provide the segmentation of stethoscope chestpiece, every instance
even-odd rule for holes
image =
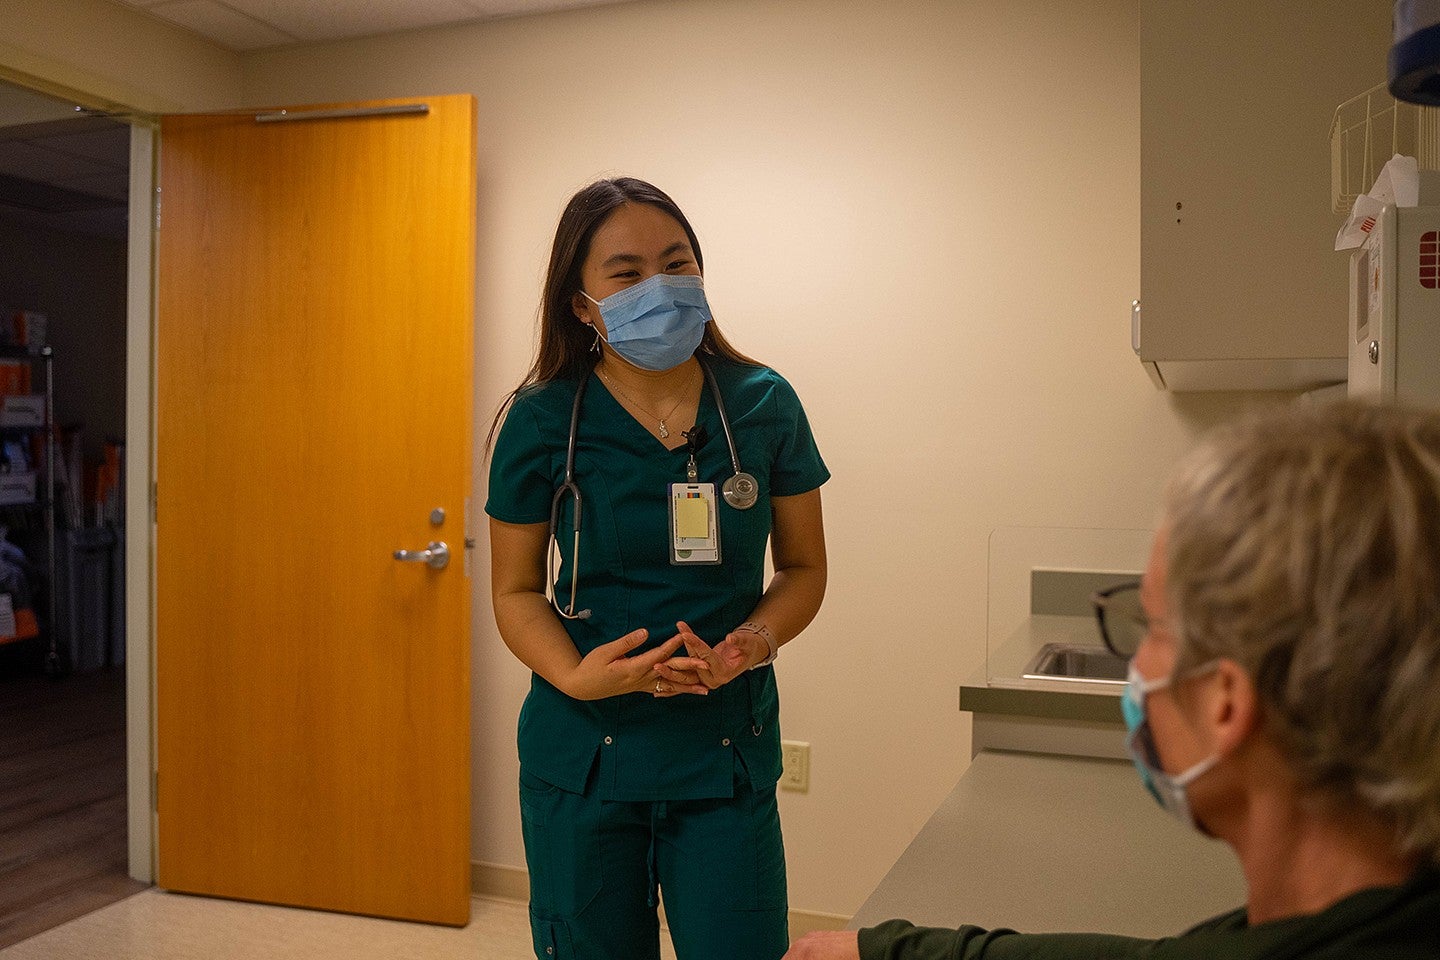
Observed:
[[[759,490],[757,480],[751,475],[742,471],[736,473],[722,483],[722,495],[725,502],[735,509],[744,510],[751,508],[757,502]]]

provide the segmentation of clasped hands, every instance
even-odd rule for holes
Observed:
[[[656,663],[653,668],[658,679],[653,691],[656,697],[666,697],[685,693],[704,694],[729,682],[744,673],[768,655],[768,646],[762,637],[748,629],[738,629],[730,632],[724,640],[712,647],[694,633],[685,621],[678,621],[677,626],[680,632],[676,638],[683,643],[688,656],[668,658]]]
[[[633,656],[629,654],[648,640],[648,631],[642,628],[596,648],[584,656],[571,675],[564,691],[576,699],[591,700],[632,692],[647,692],[659,698],[685,694],[704,695],[736,678],[768,656],[768,646],[763,638],[748,630],[734,630],[712,648],[683,621],[678,621],[678,634],[652,650]],[[676,656],[683,645],[686,655]]]

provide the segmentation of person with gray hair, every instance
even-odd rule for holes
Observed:
[[[1130,679],[1122,703],[1139,778],[1168,812],[1232,847],[1247,882],[1247,905],[1173,937],[1151,940],[1100,934],[1021,934],[1006,930],[920,928],[898,919],[859,931],[809,934],[791,948],[789,960],[912,960],[978,958],[1253,958],[1417,960],[1440,957],[1440,413],[1347,402],[1270,411],[1214,431],[1181,465],[1167,488],[1162,518],[1143,580],[1106,591],[1096,599],[1102,635],[1112,650],[1130,658]]]

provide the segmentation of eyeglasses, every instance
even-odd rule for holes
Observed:
[[[1149,622],[1140,600],[1140,581],[1128,581],[1111,586],[1092,595],[1099,631],[1106,648],[1117,656],[1127,659],[1132,658],[1149,630]]]

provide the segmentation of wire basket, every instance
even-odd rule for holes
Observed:
[[[1337,107],[1331,127],[1332,187],[1332,210],[1338,214],[1349,213],[1357,197],[1368,192],[1383,166],[1396,154],[1415,156],[1420,170],[1440,170],[1440,109],[1396,101],[1382,83],[1344,102]]]

